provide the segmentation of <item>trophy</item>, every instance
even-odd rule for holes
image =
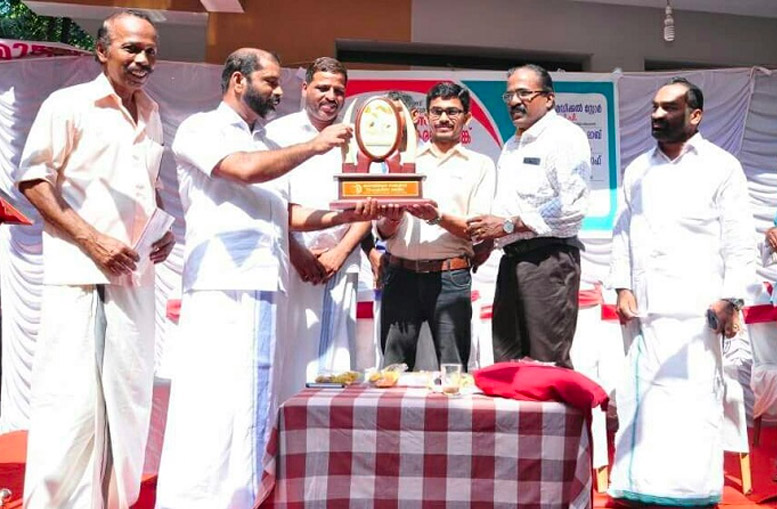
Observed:
[[[334,209],[354,208],[356,203],[369,197],[374,198],[380,203],[403,205],[420,204],[430,202],[423,198],[422,185],[425,176],[415,173],[415,159],[417,144],[417,137],[410,113],[404,105],[395,103],[386,97],[371,97],[359,108],[354,122],[354,136],[343,149],[343,173],[334,176],[338,186],[338,200],[331,202],[330,207]],[[345,112],[344,122],[349,123],[353,117],[356,101]],[[370,173],[370,167],[388,168],[388,173]]]

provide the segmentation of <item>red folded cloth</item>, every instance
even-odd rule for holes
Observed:
[[[527,401],[554,401],[568,404],[588,414],[595,408],[600,406],[605,410],[609,400],[607,393],[596,383],[580,373],[570,369],[552,366],[532,361],[503,362],[475,371],[473,375],[476,385],[486,394]]]

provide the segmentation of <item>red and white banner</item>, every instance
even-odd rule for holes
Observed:
[[[86,55],[91,53],[89,52],[66,44],[51,42],[46,42],[26,41],[6,39],[0,39],[0,60],[11,60],[20,58],[61,56]]]

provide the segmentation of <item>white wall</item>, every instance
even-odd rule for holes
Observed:
[[[583,3],[565,0],[413,0],[412,41],[417,43],[444,44],[562,53],[587,54],[591,57],[584,70],[603,72],[619,67],[626,71],[643,71],[645,59],[651,60],[708,63],[717,66],[743,66],[760,65],[777,68],[777,20],[773,19],[674,10],[676,38],[672,44],[663,41],[663,2],[657,2],[662,8],[649,8]]]

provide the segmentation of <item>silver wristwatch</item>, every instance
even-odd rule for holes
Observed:
[[[426,221],[427,224],[432,225],[437,225],[441,222],[442,216],[442,214],[438,212],[437,216],[431,219],[427,220]]]
[[[515,222],[514,224],[511,218],[506,218],[502,226],[503,231],[508,235],[514,233],[515,229]]]

